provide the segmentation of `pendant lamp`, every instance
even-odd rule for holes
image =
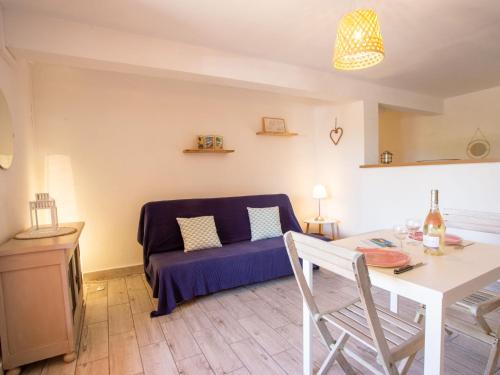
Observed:
[[[336,69],[343,70],[354,70],[367,68],[375,65],[381,62],[384,57],[384,46],[379,22],[376,13],[370,9],[357,9],[343,16],[338,26],[333,59],[333,65]]]

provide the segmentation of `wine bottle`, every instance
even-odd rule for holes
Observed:
[[[438,190],[431,190],[431,208],[425,220],[423,228],[423,244],[426,254],[435,255],[444,255],[445,237],[445,226],[444,221],[439,210],[439,195]]]

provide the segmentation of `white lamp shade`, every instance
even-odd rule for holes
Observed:
[[[327,197],[327,192],[325,186],[320,184],[318,184],[313,187],[313,191],[312,195],[314,199],[322,199]]]
[[[75,221],[77,218],[77,212],[72,165],[70,157],[66,155],[47,155],[45,158],[45,177],[46,191],[55,199],[58,211],[59,222],[66,222]]]

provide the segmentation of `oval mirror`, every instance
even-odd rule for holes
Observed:
[[[467,150],[467,154],[472,158],[476,159],[480,159],[484,158],[489,154],[490,150],[490,145],[488,141],[481,139],[477,139],[472,141],[468,144]]]
[[[0,92],[0,168],[7,169],[12,165],[14,148],[14,139],[12,127],[12,122],[10,113],[7,102],[2,92]]]

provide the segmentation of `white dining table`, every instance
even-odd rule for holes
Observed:
[[[425,346],[424,375],[435,375],[444,374],[444,320],[446,308],[475,291],[484,287],[500,279],[500,246],[480,243],[475,243],[462,249],[457,249],[453,247],[446,247],[444,256],[433,256],[425,254],[421,244],[413,240],[413,244],[407,243],[402,249],[411,256],[411,264],[424,261],[425,265],[395,276],[392,269],[386,268],[368,267],[372,285],[391,292],[390,309],[397,312],[397,296],[403,296],[426,306],[425,331]],[[304,375],[311,375],[313,370],[312,359],[312,323],[307,308],[303,306],[303,363]],[[367,240],[374,238],[383,238],[399,244],[390,230],[384,230],[363,234],[331,242],[335,245],[350,249],[355,249],[359,246],[367,247]],[[309,285],[313,291],[313,275],[312,264],[308,261],[303,261],[304,274]]]

